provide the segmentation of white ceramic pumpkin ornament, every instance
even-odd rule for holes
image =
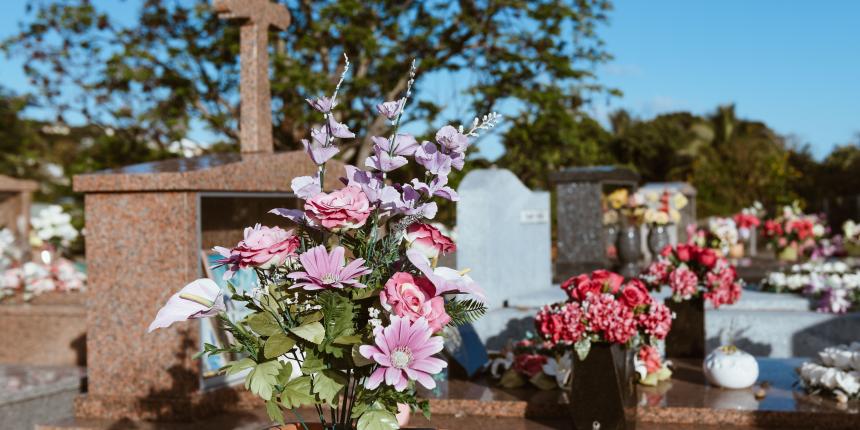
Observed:
[[[726,345],[718,348],[711,352],[706,358],[703,364],[703,369],[706,377],[711,384],[730,389],[741,389],[750,387],[755,383],[758,377],[759,371],[757,362],[753,356],[739,349],[733,345]]]

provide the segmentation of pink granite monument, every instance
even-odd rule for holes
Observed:
[[[77,418],[189,420],[238,403],[239,394],[229,388],[204,391],[202,385],[200,362],[191,357],[200,350],[200,327],[192,324],[176,326],[147,335],[145,330],[158,309],[179,286],[204,275],[200,252],[216,243],[229,246],[241,240],[242,227],[261,219],[272,225],[290,223],[285,218],[263,216],[269,208],[290,206],[292,177],[315,174],[316,167],[303,152],[273,153],[266,41],[268,26],[283,28],[290,22],[287,9],[264,0],[224,1],[215,1],[216,11],[229,17],[244,19],[241,36],[242,87],[241,92],[241,152],[142,164],[74,177],[74,191],[86,193],[85,204],[89,299],[87,319],[88,392],[76,401]],[[344,172],[342,163],[330,165],[324,188],[334,188]]]

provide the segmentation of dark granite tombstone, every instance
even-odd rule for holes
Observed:
[[[606,240],[604,233],[601,200],[605,187],[612,186],[635,189],[640,177],[636,172],[624,167],[602,166],[568,168],[554,174],[550,177],[556,188],[557,256],[554,273],[555,281],[561,281],[573,275],[607,267],[609,263],[606,254]]]

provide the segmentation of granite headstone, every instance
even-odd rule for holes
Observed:
[[[569,277],[597,269],[608,268],[609,263],[606,253],[606,241],[603,223],[603,213],[601,201],[605,186],[627,187],[634,191],[639,180],[639,175],[630,169],[610,166],[571,167],[555,173],[550,177],[556,187],[557,257],[555,267],[555,279],[560,282]]]

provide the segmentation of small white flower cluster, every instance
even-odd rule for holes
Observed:
[[[23,254],[19,246],[17,246],[14,234],[9,229],[3,228],[0,231],[0,270],[4,270],[11,266],[16,261],[20,260]]]
[[[808,391],[819,391],[833,395],[838,401],[843,402],[855,398],[860,398],[860,342],[854,342],[850,345],[843,345],[826,348],[819,352],[819,360],[815,362],[806,362],[798,370],[801,382]]]
[[[78,270],[73,263],[65,259],[59,258],[48,264],[32,261],[23,263],[20,267],[10,268],[0,273],[0,298],[15,294],[16,291],[21,291],[24,300],[29,300],[38,295],[52,291],[82,291],[85,287],[86,275]]]
[[[34,232],[39,241],[46,242],[53,242],[63,247],[68,247],[73,240],[77,239],[79,233],[71,223],[71,216],[63,211],[62,207],[58,205],[50,205],[39,212],[37,216],[31,219],[31,225],[33,226]]]
[[[478,137],[478,130],[488,130],[493,128],[502,120],[502,116],[496,112],[492,112],[480,118],[474,118],[472,126],[468,132],[464,133],[464,129],[462,125],[459,128],[459,132],[472,137]]]
[[[382,322],[380,318],[381,313],[379,309],[375,307],[371,307],[367,310],[370,317],[369,322],[374,332],[378,329],[382,329]]]

